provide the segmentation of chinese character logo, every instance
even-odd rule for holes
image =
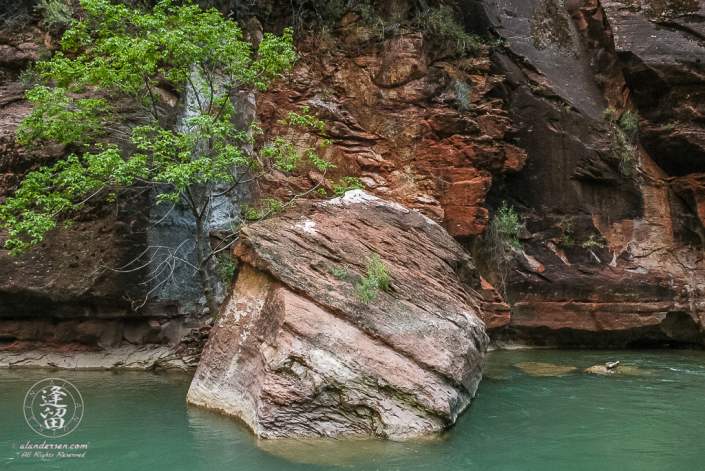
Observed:
[[[40,381],[32,386],[25,397],[24,404],[24,413],[26,421],[35,432],[45,437],[56,438],[67,435],[77,428],[83,416],[83,400],[77,388],[67,381],[56,378],[51,378]]]

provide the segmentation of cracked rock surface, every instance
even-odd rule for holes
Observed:
[[[481,317],[480,278],[468,254],[443,228],[421,214],[356,190],[329,202],[308,204],[284,215],[246,228],[235,251],[241,265],[238,279],[224,302],[188,394],[188,402],[240,417],[260,438],[373,435],[401,439],[435,432],[452,425],[474,395],[481,377],[488,340]],[[356,289],[367,270],[367,260],[377,252],[391,273],[390,291],[380,291],[372,303],[361,302]]]

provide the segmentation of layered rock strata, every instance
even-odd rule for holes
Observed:
[[[487,24],[494,42],[475,58],[463,58],[434,42],[408,22],[377,36],[354,7],[342,13],[332,29],[303,32],[297,38],[299,59],[291,73],[255,99],[257,117],[268,137],[287,133],[278,120],[305,105],[327,122],[328,156],[337,166],[325,178],[359,177],[370,193],[421,211],[473,250],[474,260],[486,283],[480,287],[488,330],[493,338],[542,345],[575,346],[702,346],[705,306],[705,263],[701,255],[705,238],[705,159],[703,46],[705,6],[697,1],[597,0],[476,0],[447,2],[467,30]],[[95,206],[71,229],[57,230],[31,255],[17,261],[0,252],[0,347],[79,344],[92,349],[112,348],[124,343],[150,343],[181,325],[181,333],[205,320],[192,284],[187,295],[167,293],[136,312],[129,301],[145,299],[144,278],[97,271],[102,263],[125,264],[151,244],[145,226],[162,216],[134,213],[127,207]],[[29,110],[18,73],[61,45],[45,31],[38,11],[13,29],[6,20],[0,28],[0,178],[0,199],[15,189],[27,171],[51,163],[70,152],[62,146],[46,146],[29,151],[14,143],[14,130]],[[521,238],[522,249],[504,270],[496,271],[483,248],[485,227],[505,200],[528,225]],[[291,21],[287,4],[256,1],[218,6],[259,33],[258,18],[266,31],[279,31]],[[602,114],[607,107],[639,114],[631,171],[623,172],[609,135],[615,130]],[[323,176],[308,169],[290,174],[271,172],[261,183],[263,195],[285,199],[312,188]],[[189,228],[183,218],[162,235],[172,243]],[[129,121],[139,120],[136,110],[117,103],[117,109]],[[389,6],[408,12],[411,4],[378,2],[380,15]],[[184,98],[164,88],[167,103],[182,103]],[[324,136],[297,136],[302,148]]]
[[[305,105],[326,120],[326,134],[334,143],[326,156],[339,167],[330,175],[334,180],[346,176],[358,176],[369,193],[420,211],[443,226],[452,236],[476,236],[484,231],[490,214],[484,200],[497,175],[519,171],[524,166],[527,154],[513,140],[515,129],[501,101],[493,95],[505,78],[491,73],[486,51],[475,58],[458,58],[448,47],[440,47],[419,33],[407,32],[379,42],[366,40],[370,33],[357,13],[348,13],[341,22],[339,30],[330,44],[322,44],[315,35],[310,35],[299,44],[301,57],[289,76],[273,85],[270,91],[258,97],[258,116],[266,133],[273,136],[287,133],[280,123],[287,113]],[[318,181],[319,175],[312,173],[294,176],[274,175],[263,183],[263,191],[286,198]],[[310,135],[301,137],[302,144],[310,145],[320,137]]]
[[[468,254],[437,224],[417,212],[358,191],[324,203],[307,204],[304,208],[246,228],[235,251],[241,264],[238,278],[222,307],[188,394],[188,402],[237,416],[262,438],[371,435],[399,439],[436,432],[454,423],[474,395],[481,377],[488,340],[481,317],[480,279]],[[361,301],[358,292],[369,258],[378,253],[391,274],[390,288],[368,303]]]
[[[19,367],[77,369],[86,370],[180,370],[192,372],[198,364],[202,350],[210,332],[211,325],[206,325],[190,330],[178,343],[171,345],[146,344],[142,345],[126,344],[112,346],[101,349],[92,349],[81,344],[69,343],[50,347],[45,344],[34,343],[29,345],[22,342],[16,342],[7,347],[0,349],[0,367],[15,368]]]

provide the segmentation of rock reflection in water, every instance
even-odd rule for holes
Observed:
[[[444,444],[446,440],[440,435],[430,437],[418,438],[402,442],[378,439],[340,439],[324,438],[300,440],[287,439],[267,440],[257,439],[257,446],[264,451],[296,463],[331,466],[352,467],[360,463],[361,456],[368,462],[378,462],[388,464],[400,460],[405,461],[420,449]]]
[[[577,367],[565,365],[558,365],[549,363],[531,362],[523,362],[513,365],[516,367],[529,374],[536,376],[556,376],[578,370]]]

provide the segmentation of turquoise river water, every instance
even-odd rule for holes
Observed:
[[[12,470],[58,469],[73,470],[225,471],[230,470],[478,470],[705,470],[705,351],[598,351],[522,350],[491,352],[476,399],[451,430],[437,437],[400,443],[377,440],[260,441],[237,421],[184,404],[191,377],[183,374],[160,374],[141,372],[92,372],[19,369],[0,369],[0,468]],[[38,381],[53,377],[69,380],[81,393],[85,406],[84,418],[73,432],[59,439],[46,439],[30,429],[23,415],[23,402],[28,390]],[[35,456],[19,448],[25,443],[40,444],[87,444],[84,457]],[[536,376],[514,365],[530,362],[572,366],[579,368],[556,376]],[[584,373],[586,367],[620,359],[628,373],[603,376]]]

